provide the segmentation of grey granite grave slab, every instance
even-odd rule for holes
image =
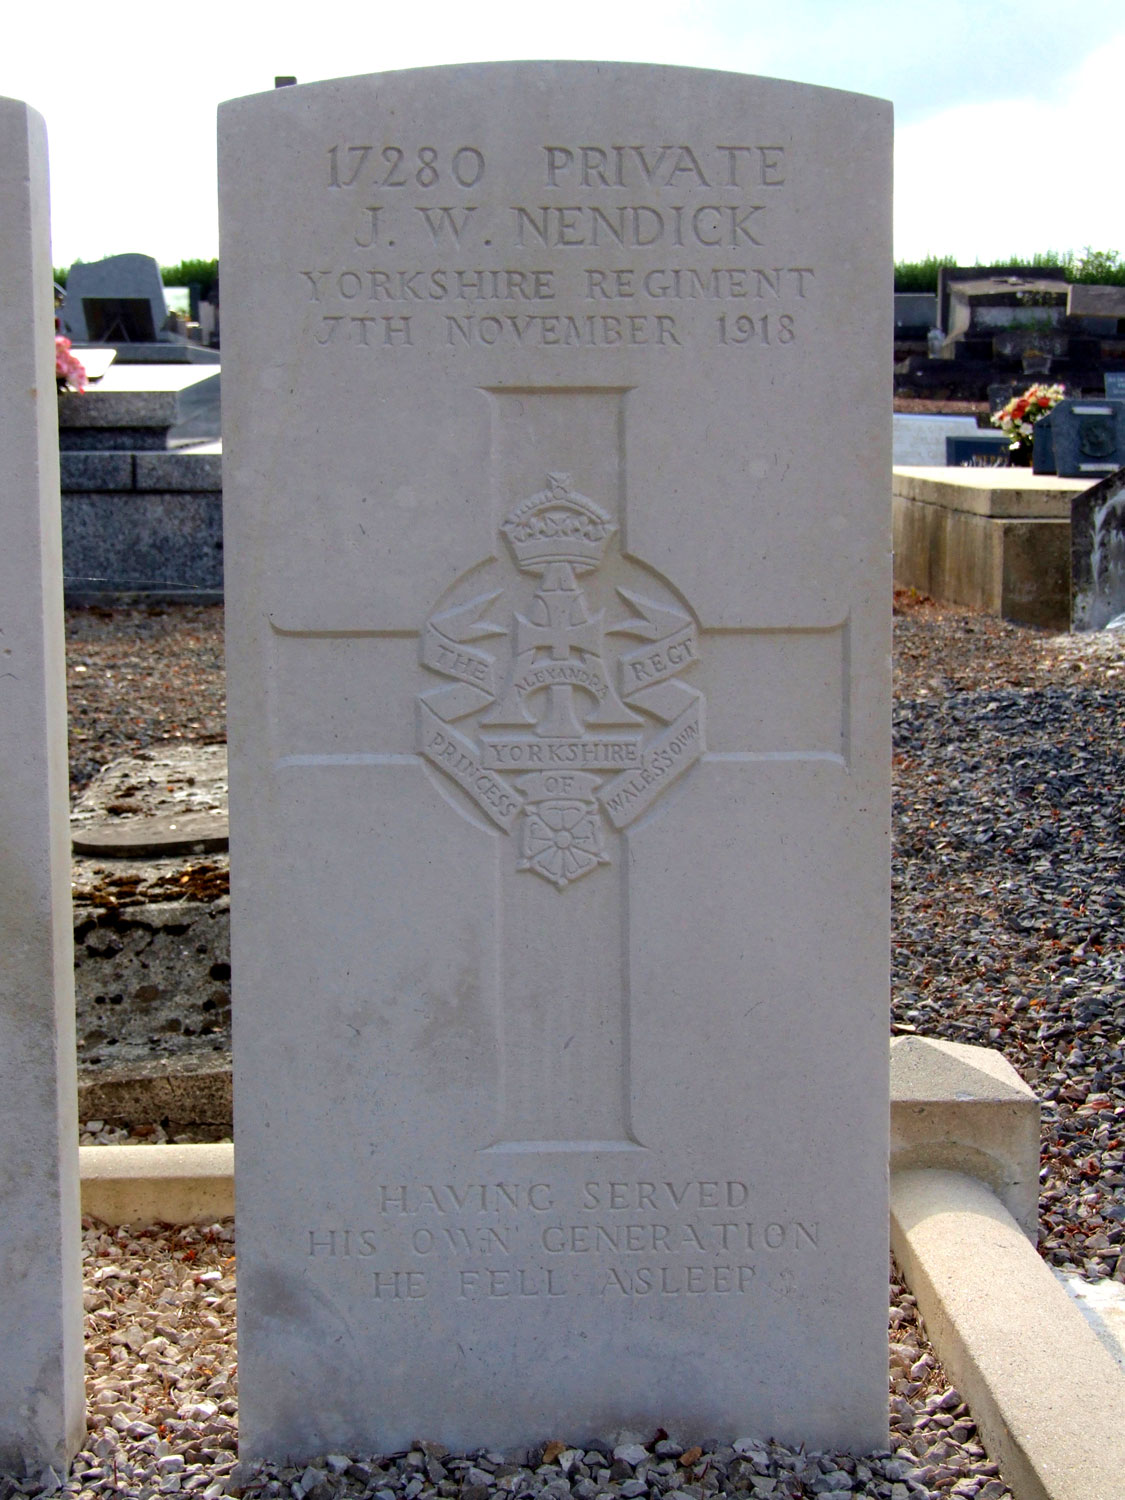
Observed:
[[[4,545],[0,549],[0,962],[0,1472],[62,1470],[85,1436],[79,1224],[74,1000],[67,819],[67,768],[64,667],[46,130],[40,117],[17,100],[0,99],[0,463]]]
[[[120,390],[109,388],[111,372],[107,372],[103,385],[96,390],[60,393],[58,400],[59,445],[66,452],[121,451],[165,451],[169,431],[178,420],[179,396],[175,390]]]
[[[222,454],[175,451],[164,453],[136,453],[134,481],[136,489],[142,491],[222,491]]]
[[[128,491],[134,488],[134,453],[114,450],[78,450],[60,452],[60,481],[63,492],[72,491],[97,492]]]
[[[89,263],[78,262],[69,269],[62,320],[65,331],[73,340],[103,340],[109,342],[134,342],[138,339],[153,339],[163,326],[167,313],[159,265],[153,257],[129,252]]]
[[[138,593],[154,597],[191,596],[200,599],[221,599],[223,587],[223,528],[221,491],[210,489],[203,491],[144,492],[66,492],[62,498],[64,577],[67,601],[77,603],[109,594]]]
[[[892,421],[892,456],[894,465],[923,466],[944,466],[946,461],[946,438],[951,435],[975,435],[978,430],[975,417],[968,415],[940,415],[905,413],[894,413]]]
[[[619,64],[505,63],[399,73],[280,90],[223,105],[220,130],[239,1249],[240,1428],[246,1456],[396,1450],[421,1434],[463,1449],[667,1431],[683,1439],[750,1434],[867,1450],[886,1441],[889,537],[890,411],[879,378],[891,342],[890,106],[855,95],[732,74]]]
[[[1045,424],[1044,432],[1050,436],[1049,465],[1059,476],[1093,478],[1110,475],[1125,464],[1125,400],[1090,398],[1068,398],[1059,402],[1035,427]],[[1042,472],[1044,465],[1037,450],[1035,456],[1035,472]]]

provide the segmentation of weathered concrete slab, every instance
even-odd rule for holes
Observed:
[[[1070,502],[1085,482],[1029,474],[1028,470],[895,468],[893,472],[894,579],[896,586],[914,588],[940,600],[960,604],[1021,623],[1066,630],[1070,617]]]

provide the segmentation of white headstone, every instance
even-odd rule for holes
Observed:
[[[883,375],[891,339],[889,106],[859,96],[744,76],[632,65],[502,63],[353,78],[229,102],[220,113],[240,1309],[240,1424],[248,1456],[398,1448],[423,1435],[464,1448],[665,1429],[688,1438],[753,1433],[864,1449],[885,1441],[888,894],[889,409]]]
[[[85,1429],[84,1413],[72,937],[71,921],[59,479],[46,143],[44,121],[20,101],[0,99],[0,463],[4,542],[0,557],[0,1471],[63,1465],[78,1448]]]

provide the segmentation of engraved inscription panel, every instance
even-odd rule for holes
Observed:
[[[814,1216],[765,1212],[750,1184],[742,1179],[636,1178],[626,1176],[562,1182],[548,1177],[451,1182],[382,1182],[371,1193],[366,1222],[311,1225],[300,1231],[300,1250],[327,1285],[349,1270],[360,1273],[368,1297],[399,1304],[443,1293],[462,1302],[588,1297],[604,1302],[649,1297],[749,1296],[774,1305],[820,1275],[830,1235]]]
[[[655,573],[613,551],[618,528],[607,510],[575,488],[568,473],[550,472],[544,489],[516,503],[499,528],[509,566],[499,562],[472,571],[429,616],[420,637],[421,664],[447,683],[420,694],[417,707],[418,751],[493,823],[518,841],[518,867],[554,884],[560,890],[612,860],[606,834],[636,822],[669,787],[699,760],[705,747],[703,694],[684,679],[699,658],[699,622]]]

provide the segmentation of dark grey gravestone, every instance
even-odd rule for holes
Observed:
[[[1033,431],[1033,444],[1032,467],[1034,474],[1056,474],[1056,465],[1050,414],[1036,421]]]
[[[956,467],[968,465],[976,458],[985,457],[995,462],[1002,460],[1010,449],[1010,440],[1003,432],[990,433],[982,431],[971,436],[946,436],[946,467]]]
[[[65,301],[61,314],[64,329],[72,340],[129,343],[154,341],[163,326],[167,312],[159,266],[153,257],[132,253],[110,257],[99,262],[74,264],[68,275]]]
[[[1097,477],[1111,474],[1125,463],[1125,401],[1071,398],[1058,403],[1049,414],[1035,426],[1036,448],[1040,447],[1040,429],[1049,421],[1054,462],[1053,471],[1061,477]],[[1038,455],[1034,462],[1035,472],[1053,472],[1040,467]]]
[[[1100,629],[1117,616],[1125,613],[1125,467],[1120,469],[1074,498],[1071,508],[1071,627],[1075,632]]]

